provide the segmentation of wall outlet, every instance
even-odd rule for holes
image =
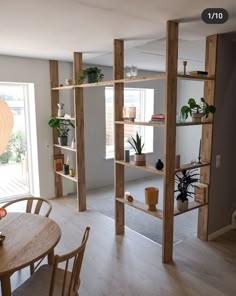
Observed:
[[[221,164],[221,155],[219,154],[217,155],[216,156],[216,168],[220,168]]]

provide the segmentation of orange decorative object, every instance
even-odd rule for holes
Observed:
[[[0,133],[1,137],[0,146],[0,155],[5,151],[11,134],[14,122],[13,119],[13,114],[7,103],[4,100],[0,98]]]
[[[7,212],[5,208],[0,208],[0,219],[6,216],[7,214]]]

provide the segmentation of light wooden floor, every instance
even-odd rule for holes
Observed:
[[[83,231],[87,225],[91,227],[90,235],[85,254],[81,276],[80,296],[177,296],[221,296],[225,295],[230,296],[236,295],[236,231],[231,231],[216,241],[208,243],[195,239],[186,240],[174,246],[174,263],[170,265],[164,265],[161,261],[161,247],[127,228],[125,236],[115,236],[114,231],[114,220],[94,211],[89,211],[81,213],[76,212],[76,201],[70,198],[53,199],[53,210],[50,216],[62,227],[62,237],[55,252],[61,254],[70,250],[77,246],[81,239]],[[28,274],[28,270],[18,273],[12,276],[12,286],[16,287]]]

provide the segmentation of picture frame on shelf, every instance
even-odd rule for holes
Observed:
[[[64,159],[64,154],[54,154],[53,164],[54,168],[54,170],[55,172],[60,171],[64,170],[63,169]]]

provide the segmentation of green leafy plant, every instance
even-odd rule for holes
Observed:
[[[175,192],[179,192],[176,199],[179,200],[183,201],[188,200],[187,196],[192,197],[193,194],[194,196],[194,192],[190,191],[189,189],[194,187],[193,184],[193,183],[198,182],[199,179],[198,178],[199,174],[195,172],[198,170],[192,170],[186,171],[188,170],[184,170],[180,173],[177,173],[175,182],[177,183],[177,188],[175,191]]]
[[[135,151],[135,154],[141,155],[142,154],[143,146],[144,148],[144,143],[142,143],[142,137],[140,136],[139,135],[137,131],[136,135],[136,139],[133,137],[132,136],[129,140],[128,138],[128,143],[132,146]]]
[[[216,109],[214,105],[210,105],[206,102],[204,98],[202,96],[200,104],[197,104],[194,98],[190,98],[188,101],[188,105],[185,105],[181,107],[181,112],[185,119],[189,118],[188,117],[188,115],[192,116],[193,113],[200,113],[207,118],[210,112],[211,113],[215,113]]]
[[[70,126],[74,128],[75,127],[73,123],[73,122],[68,119],[59,119],[53,116],[51,116],[48,122],[48,125],[53,128],[56,128],[59,132],[59,136],[62,137],[68,136],[68,135],[70,128],[69,128]]]
[[[89,82],[87,83],[96,82],[102,81],[103,77],[104,79],[104,73],[103,75],[102,70],[96,67],[90,67],[83,70],[82,71],[79,76],[77,81],[75,82],[82,83],[84,81]]]

